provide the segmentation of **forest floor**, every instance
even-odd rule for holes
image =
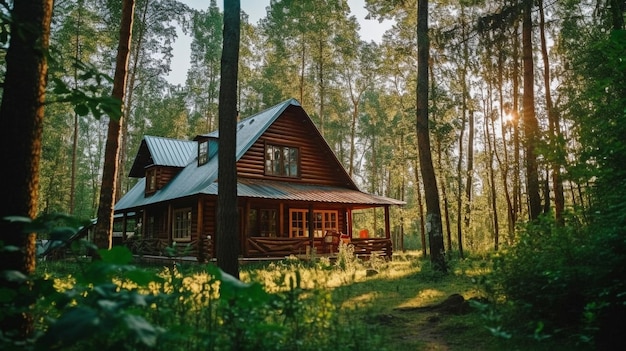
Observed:
[[[491,266],[486,259],[472,259],[453,262],[447,275],[443,275],[432,270],[429,263],[414,253],[394,255],[394,260],[379,265],[375,269],[369,268],[352,276],[352,281],[330,283],[335,301],[339,301],[347,318],[360,318],[377,331],[391,350],[457,351],[464,350],[548,350],[553,351],[582,349],[551,337],[535,339],[532,335],[516,335],[520,332],[507,331],[498,313],[486,303],[494,298],[486,294],[484,287]]]

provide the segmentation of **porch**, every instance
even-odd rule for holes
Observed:
[[[245,251],[239,256],[246,260],[282,259],[293,255],[297,257],[328,256],[335,256],[339,251],[339,246],[343,243],[351,248],[357,257],[369,258],[372,254],[391,259],[393,252],[391,239],[383,238],[351,238],[347,237],[341,238],[341,234],[331,234],[324,237],[311,239],[306,237],[294,238],[277,238],[255,237],[246,238],[245,245]],[[142,257],[152,257],[152,259],[175,259],[186,258],[198,262],[206,262],[211,260],[216,256],[212,240],[196,240],[182,244],[170,245],[166,239],[145,239],[133,237],[123,242],[131,251],[134,255]]]

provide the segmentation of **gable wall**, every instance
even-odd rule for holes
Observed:
[[[180,168],[174,167],[164,166],[160,166],[162,167],[158,167],[157,174],[157,189],[162,189],[180,170]]]
[[[309,129],[310,124],[299,117],[291,109],[287,109],[253,145],[243,157],[237,163],[238,176],[242,177],[260,179],[271,179],[285,181],[335,186],[346,186],[347,180],[344,172],[341,168],[333,167],[336,163],[334,156],[326,148],[319,144],[321,141],[316,131]],[[283,146],[298,147],[300,151],[301,178],[269,177],[264,175],[265,152],[265,143]]]

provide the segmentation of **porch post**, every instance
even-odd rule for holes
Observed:
[[[314,227],[313,206],[314,205],[310,204],[308,213],[309,217],[308,224],[308,233],[310,244],[311,250],[313,249],[314,245]]]
[[[250,200],[246,198],[244,201],[244,208],[243,219],[241,223],[240,238],[241,238],[240,243],[240,250],[243,257],[247,257],[248,251],[247,253],[248,244],[247,240],[249,235],[248,230],[249,232],[249,216],[251,211],[251,207]]]
[[[353,224],[352,226],[353,221],[352,214],[352,210],[351,208],[347,208],[346,211],[346,227],[347,225],[346,232],[350,238],[353,238]]]
[[[385,205],[384,207],[384,211],[385,229],[385,237],[388,239],[390,239],[390,218],[389,205]]]
[[[147,227],[146,228],[147,222],[147,207],[144,207],[142,210],[142,215],[141,213],[142,218],[140,235],[141,237],[139,238],[143,239],[147,239],[146,235]]]
[[[122,223],[122,242],[126,241],[127,237],[127,212],[123,212]]]
[[[166,232],[168,237],[168,241],[167,245],[169,246],[171,245],[173,241],[172,224],[172,207],[171,203],[168,203],[167,212],[167,227]]]
[[[198,239],[197,250],[197,261],[203,263],[208,261],[208,241],[203,231],[203,196],[199,194],[197,204],[197,227],[196,234]]]
[[[284,204],[281,202],[279,205],[279,217],[278,230],[277,237],[283,237],[284,232],[285,234],[284,227]]]

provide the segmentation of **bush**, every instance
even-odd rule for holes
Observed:
[[[54,276],[54,267],[47,266],[44,273],[32,278],[33,291],[38,294],[38,301],[35,307],[38,331],[31,343],[18,345],[0,335],[0,349],[41,350],[80,350],[87,349],[110,350],[302,350],[380,350],[382,345],[371,329],[362,322],[349,320],[334,302],[330,291],[315,286],[315,282],[308,281],[304,284],[302,274],[310,270],[304,268],[301,261],[276,264],[284,272],[273,281],[277,286],[270,291],[257,282],[245,283],[222,272],[214,265],[198,266],[173,265],[162,270],[144,269],[131,265],[132,255],[125,247],[115,247],[111,250],[100,250],[101,261],[77,262],[72,275]],[[340,271],[340,267],[331,267],[321,264],[313,270],[324,272],[331,270]]]
[[[614,330],[617,321],[622,319],[626,298],[626,289],[624,281],[625,249],[625,236],[614,231],[600,231],[591,227],[558,226],[550,219],[545,218],[535,223],[527,224],[520,233],[518,242],[507,250],[500,252],[494,261],[494,279],[503,297],[514,307],[511,318],[516,326],[520,326],[521,320],[526,332],[532,333],[540,324],[545,332],[574,336],[580,341],[591,341],[595,338],[597,343],[605,342],[597,338],[608,330]],[[614,312],[618,308],[621,317],[617,317]]]

